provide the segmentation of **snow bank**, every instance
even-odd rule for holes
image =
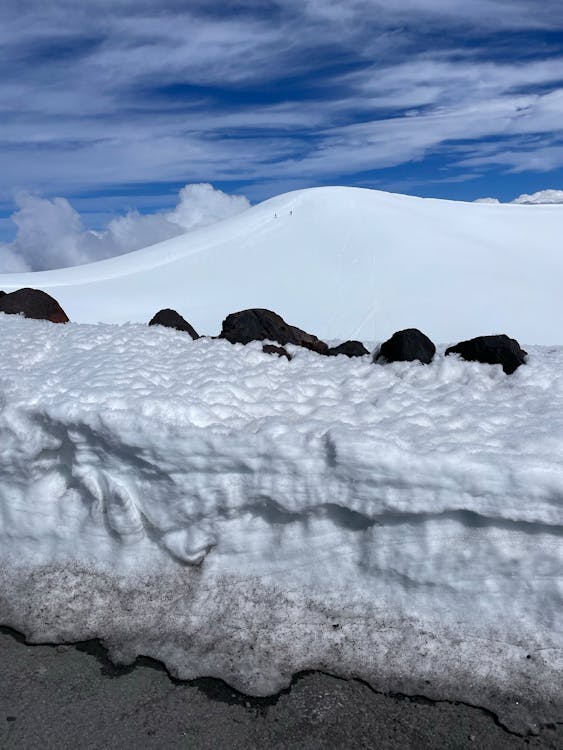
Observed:
[[[326,339],[386,340],[394,331],[417,326],[435,341],[458,341],[481,335],[507,333],[524,344],[563,344],[563,298],[559,290],[563,267],[560,239],[563,233],[563,206],[486,205],[417,198],[361,189],[333,187],[303,190],[276,197],[225,221],[126,255],[78,267],[37,273],[0,275],[0,289],[7,291],[24,286],[37,287],[53,295],[74,322],[99,323],[148,322],[160,308],[174,308],[201,333],[217,334],[227,314],[252,307],[273,309],[289,322]]]
[[[141,652],[162,660],[180,678],[217,675],[243,691],[265,695],[287,685],[293,672],[312,667],[364,678],[378,688],[462,700],[494,710],[509,727],[520,729],[562,716],[563,623],[563,348],[530,348],[529,363],[507,378],[500,367],[465,362],[439,353],[431,366],[403,363],[380,366],[365,358],[325,357],[292,346],[293,361],[262,354],[260,343],[242,346],[139,325],[57,325],[0,314],[2,353],[0,388],[0,620],[40,642],[102,637],[115,659],[128,662]]]

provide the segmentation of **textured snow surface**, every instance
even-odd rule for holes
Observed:
[[[531,347],[527,364],[508,377],[501,368],[443,357],[444,345],[430,366],[413,363],[373,364],[370,358],[323,357],[292,346],[293,361],[262,354],[260,343],[243,346],[140,325],[58,325],[0,314],[0,622],[17,628],[36,641],[102,637],[115,659],[131,662],[139,652],[159,658],[180,678],[214,675],[249,693],[269,694],[288,684],[293,672],[311,667],[362,677],[378,688],[437,697],[449,696],[495,710],[506,724],[519,730],[563,716],[563,347]]]
[[[559,286],[563,273],[563,205],[488,205],[418,198],[355,188],[332,187],[303,190],[276,197],[225,221],[126,255],[78,267],[34,273],[0,275],[0,289],[7,291],[27,285],[45,290],[58,299],[72,321],[87,323],[148,322],[160,308],[174,308],[201,333],[217,334],[226,315],[241,309],[259,307],[273,309],[288,321],[322,338],[385,340],[396,330],[417,326],[435,341],[457,341],[480,335],[506,333],[524,344],[563,344],[563,297]]]

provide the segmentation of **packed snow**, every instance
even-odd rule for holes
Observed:
[[[417,198],[361,189],[333,187],[304,190],[279,196],[218,223],[128,254],[87,265],[54,271],[0,275],[0,289],[7,291],[27,286],[38,287],[56,297],[72,321],[88,323],[148,322],[160,308],[175,308],[201,333],[218,334],[223,319],[231,312],[252,307],[272,308],[291,323],[324,338],[384,340],[396,330],[416,326],[436,341],[455,341],[485,334],[507,333],[524,344],[563,344],[563,298],[559,290],[563,267],[560,239],[563,233],[563,205],[545,206],[489,205]]]
[[[462,700],[494,710],[505,724],[521,731],[561,715],[563,568],[563,348],[531,347],[527,364],[508,377],[500,367],[467,362],[439,351],[434,363],[373,364],[370,358],[325,357],[291,345],[292,361],[264,354],[258,342],[243,346],[145,325],[59,325],[0,314],[3,349],[0,376],[0,621],[27,634],[33,642],[102,638],[117,661],[130,662],[139,653],[161,659],[178,678],[214,675],[251,694],[269,694],[287,685],[293,672],[311,667],[364,678],[380,689]]]

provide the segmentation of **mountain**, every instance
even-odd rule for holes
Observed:
[[[444,343],[484,334],[505,332],[524,343],[543,344],[563,343],[563,301],[558,284],[563,271],[563,255],[558,247],[563,230],[563,206],[549,205],[530,206],[468,203],[419,198],[355,188],[329,187],[297,191],[278,196],[224,221],[129,254],[78,267],[42,272],[0,275],[0,289],[7,291],[27,285],[53,294],[74,322],[147,322],[159,308],[174,307],[201,333],[216,334],[227,313],[254,306],[273,309],[291,323],[329,340],[357,339],[382,340],[399,328],[419,327],[435,341]]]

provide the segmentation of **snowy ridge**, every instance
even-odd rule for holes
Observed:
[[[263,354],[258,343],[246,347],[145,326],[59,325],[0,315],[3,349],[0,394],[0,620],[39,640],[104,638],[115,658],[127,661],[142,653],[161,658],[178,677],[215,675],[248,692],[265,695],[286,685],[295,670],[317,667],[360,676],[383,688],[438,696],[446,684],[454,697],[492,708],[513,728],[561,716],[563,513],[563,348],[530,348],[529,363],[507,377],[500,368],[438,356],[429,367],[408,363],[373,365],[369,358],[324,357],[294,347],[292,362]]]
[[[326,339],[386,340],[395,330],[416,326],[436,341],[453,342],[479,335],[505,332],[525,344],[563,344],[562,331],[563,307],[559,286],[563,265],[559,244],[563,228],[563,206],[490,205],[417,198],[356,188],[328,187],[293,192],[273,198],[232,218],[129,254],[78,267],[36,273],[0,275],[0,289],[7,291],[28,285],[52,293],[74,322],[97,323],[148,322],[160,308],[176,308],[200,333],[218,334],[223,319],[232,311],[261,306],[276,311],[289,322]]]

